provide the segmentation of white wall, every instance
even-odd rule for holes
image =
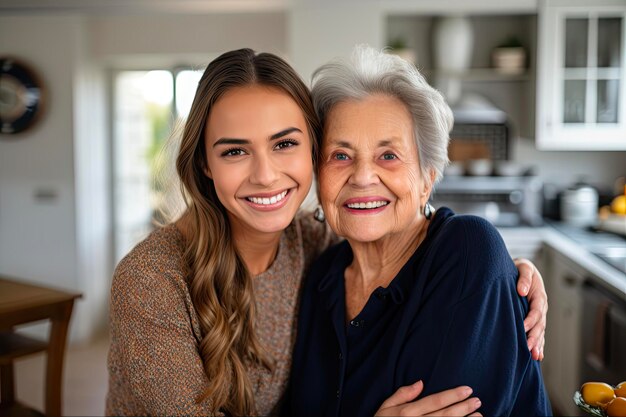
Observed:
[[[98,16],[91,17],[91,26],[93,33],[93,55],[101,59],[114,59],[127,56],[180,56],[197,55],[204,56],[238,48],[247,47],[260,51],[274,52],[282,55],[286,53],[286,31],[285,12],[264,12],[260,13],[181,15],[177,14],[165,15]]]
[[[289,13],[288,40],[290,57],[294,66],[307,83],[310,79],[312,72],[320,65],[335,57],[347,55],[354,45],[360,43],[367,43],[374,47],[380,48],[384,46],[382,15],[379,10],[377,3],[365,1],[361,2],[351,1],[335,2],[322,1],[318,2],[296,2],[292,7]]]
[[[39,123],[33,128],[14,137],[0,136],[0,275],[18,277],[35,282],[68,289],[77,289],[74,173],[73,80],[74,45],[80,34],[80,24],[78,18],[67,16],[35,17],[18,16],[0,16],[0,54],[14,55],[25,60],[38,70],[47,88],[46,111]],[[35,196],[42,191],[53,196],[43,201]]]
[[[111,204],[109,140],[107,113],[106,71],[95,63],[91,49],[92,38],[88,23],[84,18],[81,22],[81,38],[76,44],[76,58],[74,64],[74,150],[76,214],[75,218],[77,246],[77,273],[80,291],[84,294],[84,303],[80,304],[76,314],[78,318],[75,328],[82,339],[87,339],[92,335],[107,327],[108,305],[109,291],[113,266],[111,264],[112,254]]]
[[[72,288],[76,287],[75,253],[73,141],[73,69],[67,64],[74,61],[73,48],[77,33],[77,19],[70,17],[14,17],[0,16],[0,53],[22,58],[38,70],[47,88],[46,110],[38,125],[30,130],[14,136],[1,135],[0,144],[0,274],[22,276],[37,282],[53,284],[61,287]],[[38,201],[35,196],[39,190],[51,191],[57,197],[48,201]],[[36,35],[30,31],[36,27]]]
[[[604,190],[611,190],[615,181],[619,177],[626,176],[626,151],[542,151],[536,150],[534,139],[516,138],[513,144],[514,159],[526,165],[531,165],[536,167],[537,174],[547,183],[555,184],[560,188],[564,188],[582,179]]]

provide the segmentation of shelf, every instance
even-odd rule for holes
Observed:
[[[621,76],[621,68],[598,68],[594,67],[584,68],[571,68],[567,67],[563,69],[563,75],[564,79],[581,80],[610,80],[612,79],[619,80]]]
[[[463,72],[450,71],[432,70],[423,70],[424,75],[429,79],[438,77],[454,79],[459,79],[464,81],[487,82],[485,81],[508,82],[522,82],[529,81],[531,77],[528,69],[524,69],[522,73],[513,74],[501,72],[493,68],[473,68]]]
[[[534,138],[536,129],[535,122],[535,95],[537,28],[538,17],[536,8],[529,13],[508,11],[504,8],[493,7],[487,12],[465,13],[471,23],[472,31],[471,59],[453,67],[451,51],[439,51],[435,35],[441,17],[450,15],[450,9],[445,13],[430,13],[398,14],[387,12],[384,16],[384,34],[386,40],[401,39],[405,41],[406,47],[414,50],[416,57],[415,64],[430,84],[440,91],[452,106],[458,106],[460,100],[470,94],[484,97],[490,104],[505,113],[508,124],[512,127],[511,137]],[[493,51],[513,35],[526,49],[526,59],[519,73],[507,73],[495,68],[496,64],[493,58]],[[465,68],[465,71],[448,71],[444,68]],[[455,111],[455,120],[460,121],[458,107]]]

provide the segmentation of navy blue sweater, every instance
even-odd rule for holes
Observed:
[[[290,415],[307,416],[373,416],[382,403],[400,387],[423,379],[426,388],[420,397],[462,385],[471,386],[482,402],[481,413],[486,416],[527,416],[552,414],[544,387],[539,363],[531,359],[523,326],[528,307],[526,300],[518,296],[516,291],[517,271],[497,230],[485,220],[474,216],[455,215],[448,208],[440,208],[436,213],[428,229],[426,238],[388,287],[376,289],[358,316],[346,323],[344,273],[353,256],[349,244],[344,241],[328,249],[314,264],[305,284],[301,302],[291,379],[284,410]]]

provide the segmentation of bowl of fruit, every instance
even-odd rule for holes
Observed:
[[[580,391],[576,391],[573,398],[576,405],[588,414],[599,417],[626,417],[626,380],[614,386],[601,382],[587,382],[582,385]]]
[[[626,236],[626,183],[623,187],[623,194],[616,196],[609,205],[603,206],[600,209],[598,215],[598,222],[597,227],[598,229]],[[621,179],[625,182],[626,182],[626,179]]]

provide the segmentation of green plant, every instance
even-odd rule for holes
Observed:
[[[513,35],[509,35],[506,39],[497,46],[499,48],[506,48],[523,47],[522,43],[521,42],[517,37]]]
[[[164,190],[165,186],[161,181],[160,173],[164,168],[165,159],[159,157],[161,150],[167,139],[169,134],[171,123],[171,110],[169,106],[151,103],[147,103],[147,112],[150,125],[151,135],[150,144],[147,150],[146,156],[152,177],[151,185],[153,192],[159,192]]]
[[[407,44],[404,38],[400,37],[394,37],[388,44],[389,48],[393,50],[398,50],[407,48]]]

